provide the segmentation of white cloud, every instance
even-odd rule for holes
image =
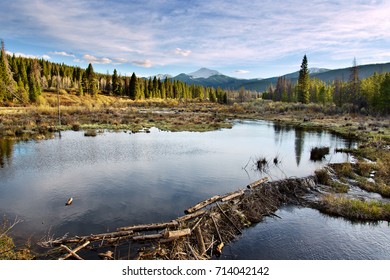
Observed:
[[[20,57],[34,59],[41,59],[41,58],[46,60],[50,60],[51,58],[51,57],[45,54],[46,55],[41,55],[41,56],[26,54],[18,52],[14,53],[9,51],[6,51],[7,54],[11,56],[15,55],[16,57]]]
[[[68,53],[64,51],[53,51],[55,52],[51,52],[51,54],[63,56],[67,57],[71,57],[75,58],[76,56],[74,54]]]
[[[88,62],[94,64],[108,64],[112,63],[112,60],[108,58],[105,57],[101,58],[96,57],[92,55],[86,54],[82,57]]]
[[[152,63],[150,60],[145,60],[141,61],[132,61],[132,62],[134,65],[146,68],[148,68],[152,67],[153,64]]]
[[[246,74],[251,72],[248,70],[235,70],[234,73],[239,74]]]
[[[189,56],[191,54],[191,50],[183,50],[180,48],[176,48],[175,51],[175,53],[181,55],[185,57]]]

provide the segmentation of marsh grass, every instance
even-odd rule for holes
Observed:
[[[343,197],[339,197],[334,195],[325,195],[319,203],[319,209],[323,212],[334,215],[342,216],[354,220],[383,220],[390,221],[390,203],[385,203],[377,201],[363,201],[356,199],[351,199]]]

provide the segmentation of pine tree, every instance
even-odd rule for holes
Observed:
[[[30,68],[29,77],[29,98],[31,102],[36,102],[38,98],[38,97],[41,93],[40,73],[40,66],[37,60],[35,59],[34,59],[31,64]]]
[[[91,63],[90,62],[85,72],[85,78],[84,82],[87,93],[91,94],[92,95],[96,95],[98,91],[96,77],[93,67]]]
[[[113,73],[112,80],[112,87],[113,93],[114,95],[119,96],[121,92],[121,86],[120,81],[118,76],[117,71],[115,68]]]
[[[133,100],[135,100],[139,98],[139,87],[137,78],[135,73],[133,71],[133,73],[130,79],[129,93],[129,97]]]
[[[299,73],[298,84],[298,101],[302,103],[307,104],[310,102],[310,80],[308,68],[308,63],[306,55],[304,55]]]
[[[5,50],[4,41],[1,41],[0,67],[0,100],[12,100],[12,97],[15,96],[15,92],[17,87],[16,83],[13,78],[13,76],[9,66],[8,61],[7,55]]]

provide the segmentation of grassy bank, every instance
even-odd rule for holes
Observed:
[[[33,256],[28,247],[29,246],[25,246],[18,248],[16,247],[13,240],[12,239],[8,234],[9,232],[17,222],[14,222],[14,224],[9,224],[7,220],[4,220],[1,226],[0,227],[0,260],[28,260],[33,258]]]

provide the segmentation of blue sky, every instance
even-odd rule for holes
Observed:
[[[2,0],[0,12],[0,36],[5,42],[7,51],[19,55],[43,58],[58,62],[85,67],[91,62],[96,72],[111,73],[115,67],[121,75],[130,75],[133,71],[139,76],[188,73],[203,67],[214,69],[226,75],[242,78],[266,78],[299,70],[303,55],[307,55],[310,67],[335,68],[350,67],[355,56],[358,64],[390,62],[390,1],[327,1],[269,0],[260,1],[174,0],[92,1],[72,0],[60,1],[38,0]]]

